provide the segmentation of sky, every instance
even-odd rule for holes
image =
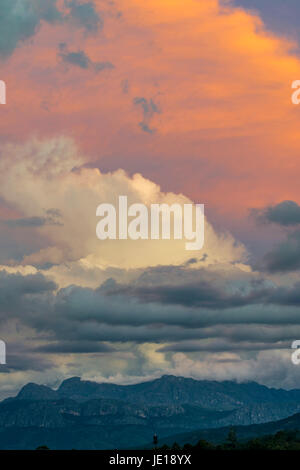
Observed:
[[[270,0],[233,0],[233,5],[239,6],[248,10],[257,12],[261,17],[263,19],[264,23],[269,30],[278,33],[283,36],[288,36],[295,39],[299,39],[299,29],[300,7],[298,0],[275,0],[277,1]]]
[[[272,1],[169,0],[0,0],[0,79],[6,82],[7,103],[0,106],[0,337],[7,345],[7,365],[0,365],[0,398],[9,396],[29,381],[57,387],[64,378],[76,376],[101,382],[133,383],[169,374],[205,379],[246,381],[253,380],[273,387],[300,388],[299,370],[291,361],[291,343],[300,338],[300,165],[299,108],[291,103],[292,81],[300,79],[299,31],[300,7],[296,1]],[[99,240],[96,236],[96,207],[102,203],[115,203],[122,194],[132,203],[205,204],[205,243],[197,253],[187,251],[183,240]]]

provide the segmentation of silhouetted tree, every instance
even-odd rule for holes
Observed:
[[[237,438],[235,429],[232,426],[229,431],[226,440],[227,446],[231,449],[235,449],[237,446]]]
[[[196,450],[213,450],[214,448],[214,446],[209,442],[205,440],[199,440],[195,447]]]
[[[181,449],[178,443],[176,442],[174,442],[171,449],[175,451],[180,451]]]

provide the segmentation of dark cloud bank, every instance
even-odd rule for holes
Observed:
[[[99,16],[92,1],[81,4],[78,0],[65,1],[65,5],[68,9],[68,13],[64,15],[57,9],[57,0],[0,0],[0,55],[4,58],[9,57],[20,43],[34,36],[43,21],[52,24],[63,22],[81,28],[87,32],[92,33],[102,29],[103,25],[103,21]]]

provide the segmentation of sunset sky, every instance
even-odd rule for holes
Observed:
[[[0,366],[0,397],[8,396],[29,381],[56,386],[66,377],[76,376],[99,381],[133,383],[166,374],[208,379],[253,380],[273,387],[300,387],[300,369],[291,362],[291,342],[300,339],[300,107],[291,103],[292,82],[300,79],[300,3],[295,0],[223,0],[0,0],[0,80],[6,81],[7,105],[0,105],[0,337],[7,345],[7,366]],[[120,195],[127,195],[131,203],[205,203],[205,245],[200,252],[186,252],[183,241],[99,241],[96,236],[96,207],[103,202],[115,203]]]

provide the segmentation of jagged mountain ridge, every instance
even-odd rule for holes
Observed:
[[[15,399],[49,400],[63,398],[69,398],[79,402],[99,398],[115,399],[135,403],[147,403],[153,405],[187,403],[217,410],[235,409],[245,404],[259,404],[263,402],[282,403],[300,403],[300,390],[288,390],[269,388],[255,382],[239,383],[228,381],[221,382],[197,380],[189,378],[170,376],[165,375],[157,379],[132,385],[119,385],[107,383],[99,383],[88,381],[84,381],[77,377],[66,379],[56,391],[43,385],[28,384],[23,387]]]
[[[30,383],[24,386],[16,396],[2,401],[0,405],[0,449],[9,448],[34,448],[36,441],[40,439],[37,445],[47,444],[52,448],[123,448],[143,445],[150,441],[154,432],[158,433],[161,437],[203,429],[218,428],[230,425],[246,425],[278,420],[292,415],[300,410],[300,390],[292,390],[272,389],[253,382],[240,384],[229,381],[222,382],[197,380],[181,377],[163,376],[159,379],[132,385],[121,385],[84,381],[77,377],[66,379],[56,391],[47,386]]]

